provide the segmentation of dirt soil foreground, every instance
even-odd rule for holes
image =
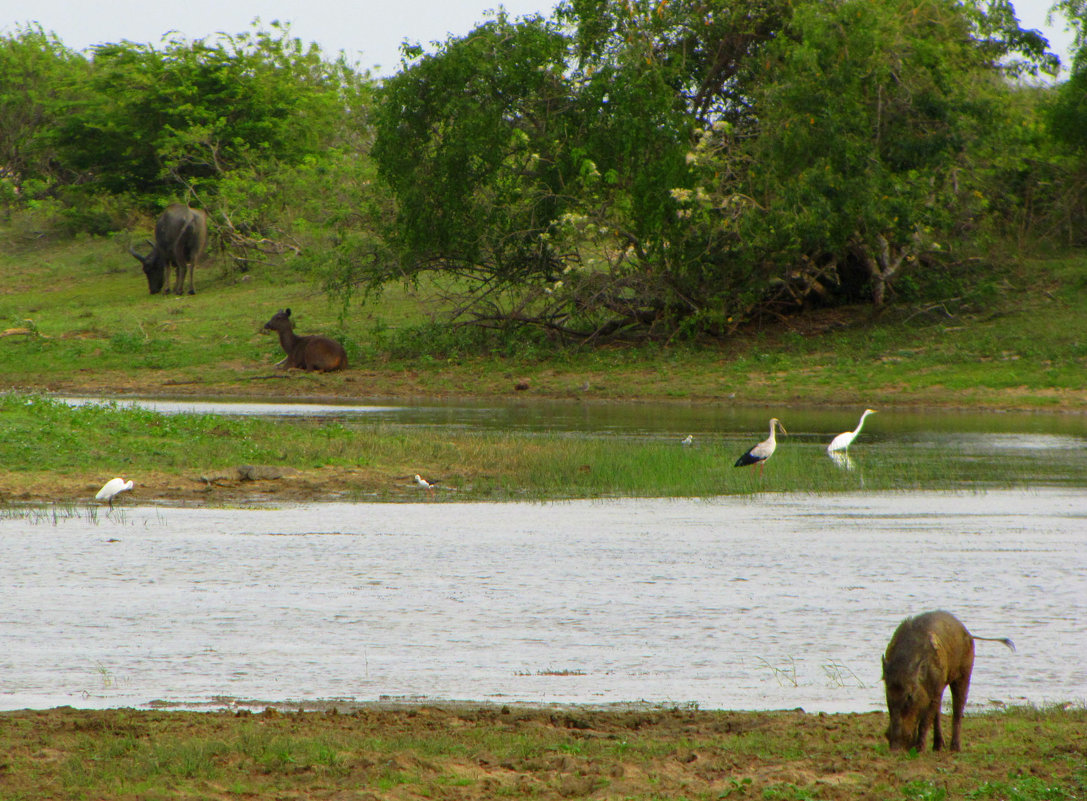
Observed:
[[[118,497],[118,507],[153,504],[188,506],[253,506],[374,500],[380,491],[384,500],[401,495],[405,501],[417,501],[426,498],[408,475],[391,477],[366,468],[324,467],[300,469],[259,465],[239,465],[233,468],[210,471],[193,470],[180,475],[151,470],[141,471],[137,487]],[[0,503],[25,504],[50,504],[61,498],[78,499],[79,504],[89,503],[101,486],[101,477],[89,482],[85,476],[30,472],[7,472],[0,480]]]
[[[641,709],[536,708],[464,705],[368,705],[309,711],[268,708],[261,712],[84,711],[69,708],[0,713],[0,797],[7,799],[73,798],[148,799],[582,799],[927,799],[970,798],[1083,799],[1087,784],[1087,709],[1015,710],[967,717],[962,753],[889,753],[882,735],[886,722],[884,714],[807,714],[802,711],[754,713],[651,708]]]

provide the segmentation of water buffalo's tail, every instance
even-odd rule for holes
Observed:
[[[976,640],[991,641],[1003,643],[1005,645],[1014,652],[1016,650],[1013,641],[1009,638],[1002,638],[980,637],[975,635],[971,635],[972,639]]]

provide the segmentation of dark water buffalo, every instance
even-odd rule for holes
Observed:
[[[328,337],[318,335],[296,336],[293,331],[293,325],[290,319],[290,308],[278,312],[263,326],[263,330],[271,330],[278,333],[281,346],[287,355],[280,365],[289,368],[320,371],[333,371],[347,368],[347,358],[343,346],[338,342]]]
[[[883,658],[883,671],[890,721],[886,736],[892,750],[903,748],[922,750],[930,725],[933,730],[933,750],[941,750],[943,746],[940,718],[942,697],[945,687],[950,686],[953,700],[953,727],[950,747],[953,752],[961,750],[961,726],[975,655],[974,640],[991,640],[1002,642],[1014,651],[1011,639],[974,637],[957,618],[945,611],[933,611],[904,620],[895,632]]]
[[[160,216],[155,226],[155,241],[149,254],[143,257],[130,246],[130,251],[141,263],[147,277],[150,293],[157,294],[164,289],[168,269],[172,264],[176,271],[176,279],[173,289],[174,294],[182,294],[186,273],[188,277],[188,294],[195,294],[193,279],[195,265],[205,249],[207,240],[207,218],[204,210],[194,209],[182,204],[170,204]],[[171,292],[167,285],[165,293]]]

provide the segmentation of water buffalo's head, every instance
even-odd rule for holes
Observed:
[[[166,275],[165,264],[159,253],[159,249],[148,240],[152,250],[147,256],[143,256],[130,246],[129,251],[141,264],[148,281],[149,290],[151,294],[157,294],[162,291]]]

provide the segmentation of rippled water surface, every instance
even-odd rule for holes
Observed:
[[[1016,654],[996,643],[979,643],[970,701],[975,705],[1087,701],[1087,492],[1071,488],[1032,491],[781,496],[676,501],[636,500],[534,504],[313,505],[257,510],[138,507],[92,516],[86,512],[0,519],[0,708],[141,706],[158,701],[173,706],[284,701],[408,699],[593,703],[696,703],[705,708],[863,710],[883,707],[879,656],[903,616],[938,607],[954,611],[976,635],[1014,638]]]

